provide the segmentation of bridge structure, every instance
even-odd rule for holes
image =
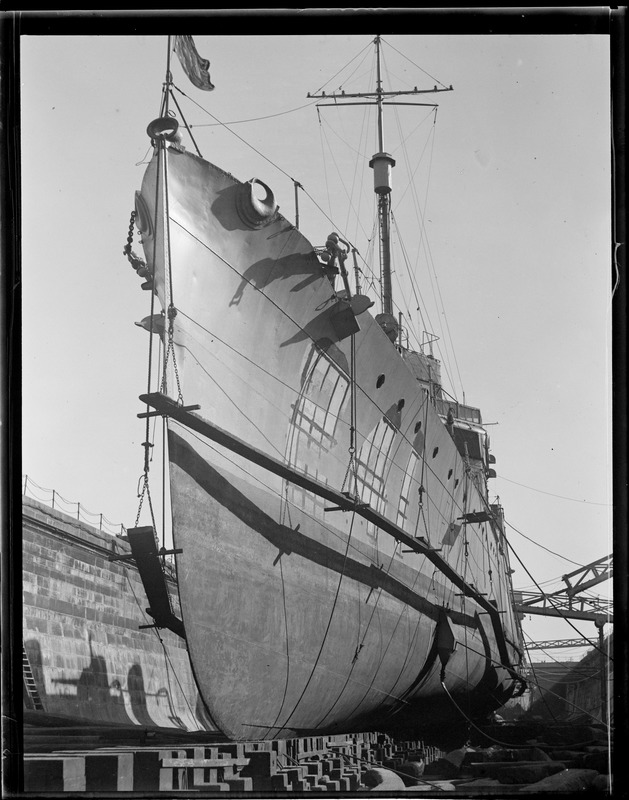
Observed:
[[[550,593],[532,592],[515,592],[515,607],[517,613],[593,621],[598,627],[613,621],[613,607],[611,599],[581,594],[588,589],[611,578],[613,574],[613,556],[610,554],[563,576],[562,580],[566,583],[566,587]]]
[[[604,629],[605,624],[613,622],[613,607],[611,599],[582,594],[588,589],[610,579],[613,574],[613,555],[609,554],[562,576],[565,587],[550,593],[520,592],[514,593],[514,606],[517,613],[582,620],[594,622],[598,633],[598,643],[586,638],[533,642],[526,645],[527,650],[582,646],[586,643],[600,651],[600,689],[602,717],[603,721],[607,722],[607,710],[608,682],[611,663],[605,648]]]

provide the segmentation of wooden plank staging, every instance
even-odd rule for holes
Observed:
[[[440,757],[442,752],[417,741],[394,744],[389,738],[377,733],[360,733],[344,735],[315,736],[298,739],[239,743],[188,744],[156,747],[115,746],[86,751],[70,750],[48,753],[26,753],[24,762],[25,792],[66,792],[70,791],[151,792],[196,791],[205,792],[282,792],[323,791],[349,792],[361,789],[361,778],[367,769],[383,765],[394,770],[406,761],[422,756],[427,764]]]

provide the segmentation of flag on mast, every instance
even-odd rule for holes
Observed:
[[[200,89],[210,91],[215,88],[210,79],[209,70],[210,64],[209,60],[201,58],[197,51],[193,40],[191,36],[184,36],[176,35],[174,38],[173,47],[174,51],[178,57],[183,68],[191,82]]]

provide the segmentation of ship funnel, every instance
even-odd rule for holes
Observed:
[[[368,165],[374,169],[374,191],[378,194],[386,194],[390,193],[392,188],[391,175],[391,170],[395,165],[395,161],[392,156],[385,152],[381,152],[374,155]]]

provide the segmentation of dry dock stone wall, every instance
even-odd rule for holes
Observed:
[[[198,698],[184,641],[168,630],[139,630],[139,626],[153,622],[146,613],[147,599],[134,562],[109,562],[108,556],[128,554],[130,550],[124,538],[107,534],[29,498],[23,497],[23,625],[25,708],[32,713],[146,727],[165,727],[191,731],[213,729]],[[174,610],[178,614],[178,599],[175,586],[171,581],[170,588]]]

